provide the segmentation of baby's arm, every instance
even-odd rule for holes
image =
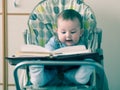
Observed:
[[[50,38],[50,39],[45,46],[45,48],[51,51],[55,50],[59,48],[58,42],[56,41],[55,37],[54,37]]]

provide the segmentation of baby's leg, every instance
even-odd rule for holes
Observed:
[[[52,78],[53,80],[53,76],[54,78],[56,74],[56,70],[52,69],[54,70],[46,70],[44,67],[44,65],[32,65],[29,67],[30,71],[30,76],[31,78],[30,79],[33,85],[33,86],[38,87],[46,85]]]
[[[89,81],[90,77],[90,76],[93,72],[95,69],[95,67],[94,66],[86,65],[82,65],[77,69],[73,69],[66,72],[64,73],[66,74],[64,74],[67,79],[76,84],[85,84]],[[91,62],[91,59],[87,59],[85,60],[90,60]],[[92,61],[93,61],[93,60],[92,59]]]

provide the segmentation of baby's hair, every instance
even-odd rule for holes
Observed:
[[[63,11],[58,15],[58,20],[61,16],[64,20],[74,20],[76,17],[79,21],[81,29],[83,28],[83,19],[81,15],[79,14],[80,13],[72,9],[67,9]]]

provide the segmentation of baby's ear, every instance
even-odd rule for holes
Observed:
[[[58,31],[57,27],[55,30],[55,33],[59,32]]]
[[[81,37],[83,35],[84,31],[82,28],[81,31],[80,30],[81,33]]]
[[[57,27],[54,32],[55,35],[57,35],[58,31]]]

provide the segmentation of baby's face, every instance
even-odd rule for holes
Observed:
[[[59,18],[57,24],[58,22],[57,35],[58,33],[58,38],[61,42],[62,43],[66,45],[67,46],[72,46],[78,44],[80,37],[82,34],[83,30],[80,29],[80,24],[78,20],[79,19],[69,20],[64,20],[61,18]]]

